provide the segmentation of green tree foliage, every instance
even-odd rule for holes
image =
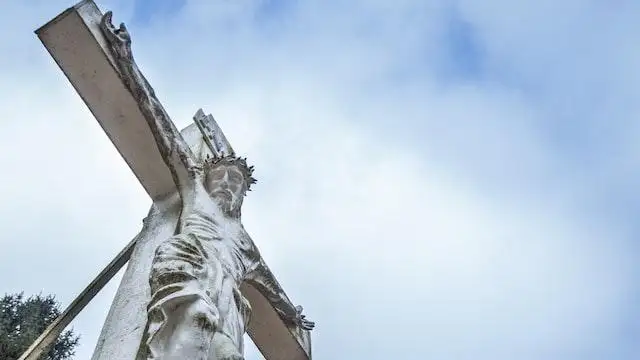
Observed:
[[[32,296],[26,299],[22,294],[6,294],[0,301],[0,360],[16,360],[31,344],[60,313],[57,303],[52,295],[44,297],[40,295]],[[41,356],[39,360],[63,360],[70,359],[80,339],[70,330],[61,334],[48,353]]]

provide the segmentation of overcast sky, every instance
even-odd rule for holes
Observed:
[[[216,117],[236,150],[255,164],[258,182],[246,201],[242,220],[291,298],[318,324],[312,338],[315,359],[631,360],[640,358],[640,224],[636,219],[640,206],[640,100],[639,2],[631,0],[347,0],[155,0],[100,0],[102,10],[114,10],[114,22],[126,21],[133,36],[135,57],[179,128],[186,127],[199,106]],[[0,9],[0,198],[0,292],[53,293],[65,307],[139,230],[151,201],[32,31],[72,4],[74,0],[4,0]],[[72,324],[82,337],[76,360],[89,359],[121,275],[117,276]],[[262,358],[250,347],[247,360]]]

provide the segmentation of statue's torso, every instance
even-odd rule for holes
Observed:
[[[218,206],[217,202],[207,194],[203,187],[198,187],[194,193],[193,206],[185,206],[181,217],[182,221],[180,232],[185,234],[190,233],[199,239],[205,251],[210,256],[209,261],[219,261],[225,271],[235,279],[239,284],[247,273],[253,269],[260,259],[257,249],[238,219],[234,219],[224,216]]]
[[[251,312],[249,304],[238,288],[248,273],[255,269],[260,260],[258,251],[238,219],[229,218],[222,214],[216,201],[207,194],[202,186],[197,191],[193,191],[190,198],[184,199],[178,234],[168,239],[167,256],[156,257],[158,268],[162,267],[165,262],[171,269],[184,267],[191,278],[198,280],[196,285],[192,281],[182,282],[182,280],[168,286],[178,289],[180,297],[189,302],[192,295],[196,295],[216,308],[219,318],[217,332],[225,335],[220,338],[217,334],[214,341],[232,341],[234,349],[242,350],[242,337]],[[181,257],[195,259],[196,265],[181,262]],[[172,261],[177,261],[176,265],[171,265]],[[164,303],[162,299],[157,304]]]
[[[253,266],[258,260],[255,254],[255,247],[249,238],[244,235],[244,230],[236,224],[223,221],[216,219],[211,214],[196,210],[184,215],[183,219],[184,223],[181,231],[186,234],[191,234],[199,240],[205,252],[209,257],[208,261],[219,261],[222,265],[223,269],[237,281],[241,282],[247,272],[251,270]]]

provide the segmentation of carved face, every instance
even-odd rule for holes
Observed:
[[[206,181],[207,190],[210,195],[218,201],[223,211],[231,214],[237,212],[242,204],[242,200],[245,192],[245,182],[242,172],[234,165],[225,165],[221,164],[210,169],[207,174]]]

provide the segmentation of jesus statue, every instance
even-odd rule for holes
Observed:
[[[247,165],[246,159],[237,157],[230,146],[203,161],[198,160],[171,120],[133,59],[130,36],[123,23],[117,28],[111,23],[112,14],[108,11],[102,19],[101,28],[125,84],[134,97],[153,135],[161,156],[171,172],[181,199],[181,214],[174,235],[165,240],[156,250],[149,279],[151,298],[148,307],[146,328],[136,359],[173,360],[243,360],[243,336],[251,315],[251,307],[238,288],[245,282],[253,286],[269,300],[279,315],[289,326],[311,331],[315,324],[306,319],[300,306],[294,306],[266,266],[257,248],[241,224],[241,207],[245,194],[256,181],[252,176],[253,167]]]

